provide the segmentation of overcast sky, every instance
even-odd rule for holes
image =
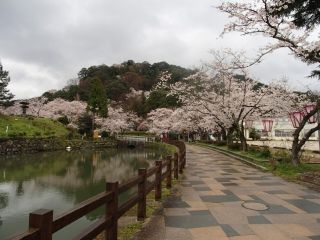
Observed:
[[[66,85],[67,80],[75,77],[82,67],[104,64],[110,65],[131,59],[137,62],[147,61],[151,63],[162,61],[191,68],[199,66],[202,62],[211,60],[210,49],[217,49],[225,47],[248,50],[252,54],[267,40],[260,37],[243,37],[235,33],[229,34],[222,38],[218,38],[228,20],[225,15],[214,8],[219,2],[218,0],[203,0],[199,1],[191,0],[97,0],[0,0],[0,58],[4,68],[9,71],[11,77],[10,88],[17,98],[23,98],[37,96],[50,89],[58,89]],[[313,88],[320,89],[319,81],[306,78],[312,68],[297,60],[286,51],[282,50],[266,57],[264,62],[252,69],[253,75],[262,81],[267,82],[277,78],[287,77],[291,85],[298,89]]]

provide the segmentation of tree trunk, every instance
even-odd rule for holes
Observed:
[[[233,142],[233,136],[232,136],[235,129],[233,128],[235,127],[232,127],[228,129],[226,135],[227,145],[234,143]]]
[[[240,139],[242,148],[242,151],[248,151],[248,147],[246,139],[243,131],[240,131],[239,134]]]
[[[292,156],[290,157],[292,157],[291,161],[294,166],[298,166],[300,163],[299,155],[301,148],[299,145],[299,137],[301,129],[299,128],[294,131],[293,136],[292,148],[291,152]]]
[[[227,134],[226,138],[227,144],[228,145],[233,143],[232,135],[233,134],[228,131]]]
[[[221,135],[221,140],[223,141],[227,141],[227,134],[225,129],[222,129],[220,133]]]
[[[291,158],[292,163],[294,166],[298,166],[300,163],[299,152],[300,154],[300,149],[298,145],[298,144],[299,143],[294,141],[292,145],[292,151],[291,149],[292,156],[292,160]]]

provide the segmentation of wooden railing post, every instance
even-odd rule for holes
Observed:
[[[108,240],[117,240],[118,219],[117,215],[118,205],[118,189],[119,185],[118,182],[107,182],[106,185],[106,190],[107,192],[111,191],[113,195],[112,200],[107,202],[106,205],[106,212],[105,217],[106,219],[111,218],[111,224],[107,226],[106,225],[105,235],[105,239]]]
[[[168,188],[168,189],[172,187],[172,160],[171,156],[168,156],[166,160],[167,162],[167,167],[166,172],[167,170],[166,184],[166,188]]]
[[[138,221],[143,220],[146,218],[146,179],[147,181],[146,176],[147,170],[144,168],[140,168],[138,171],[139,176],[143,177],[142,178],[142,180],[138,185],[138,196],[139,194],[138,208],[137,217]]]
[[[178,179],[178,174],[179,176],[178,171],[178,154],[176,153],[174,153],[174,179],[178,180],[176,179]]]
[[[179,154],[179,165],[178,163],[179,167],[179,173],[182,174],[183,172],[183,157],[181,151]]]
[[[52,210],[44,209],[39,209],[29,214],[29,229],[32,228],[38,228],[40,232],[39,236],[39,240],[52,240],[53,211]]]
[[[161,200],[162,194],[162,186],[161,182],[162,172],[162,162],[163,161],[160,160],[156,161],[156,166],[158,167],[155,178],[155,200],[157,201]]]

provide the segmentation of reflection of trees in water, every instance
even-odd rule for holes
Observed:
[[[16,194],[18,196],[22,196],[24,193],[23,185],[23,181],[19,181],[17,185]]]
[[[9,202],[9,194],[4,192],[0,192],[0,209],[3,209],[7,207]]]
[[[27,154],[10,156],[0,156],[0,169],[6,169],[6,174],[1,179],[0,177],[0,182],[13,181],[24,181],[36,178],[35,177],[47,175],[53,173],[57,175],[63,175],[65,170],[72,161],[73,157],[69,155],[64,151],[59,151],[55,152],[45,153]]]
[[[117,151],[115,155],[113,150],[112,155],[106,150],[103,151],[87,151],[77,152],[75,155],[77,156],[70,166],[69,164],[63,176],[54,174],[38,177],[37,178],[37,182],[48,185],[57,187],[70,189],[81,188],[92,185],[93,183],[101,181],[117,181],[122,182],[137,174],[137,168],[144,167],[148,168],[153,161],[155,154],[142,151],[132,151],[128,150],[124,151]]]
[[[68,152],[64,151],[30,154],[15,156],[0,157],[0,169],[4,170],[0,177],[0,183],[11,182],[13,188],[9,199],[9,192],[0,193],[0,209],[10,207],[10,201],[15,201],[15,198],[27,199],[31,202],[43,193],[48,192],[59,196],[54,195],[53,197],[61,200],[61,204],[53,211],[63,211],[63,209],[69,209],[71,204],[75,205],[105,190],[105,182],[118,180],[122,182],[137,174],[137,169],[143,167],[147,168],[152,166],[155,159],[159,159],[161,155],[157,150],[151,149],[104,149],[96,151],[91,150],[75,151]],[[104,212],[104,207],[89,213],[86,217],[89,220],[94,220],[103,216]],[[128,199],[137,189],[132,189],[120,196],[120,202]],[[47,199],[36,201],[45,205],[44,208],[50,208],[50,200]],[[0,225],[2,228],[2,220],[0,215]]]
[[[41,188],[46,189],[55,188],[67,198],[72,200],[76,204],[85,200],[105,190],[105,181],[117,181],[122,182],[137,174],[137,169],[141,167],[149,167],[153,164],[153,160],[158,158],[159,154],[153,150],[143,149],[104,149],[100,151],[92,151],[88,150],[67,152],[63,151],[35,154],[30,154],[0,158],[0,168],[5,169],[7,173],[0,178],[0,182],[12,181],[16,182],[16,197],[20,196],[29,191],[23,181],[33,180],[34,185],[32,189],[39,189],[36,191],[42,192]],[[0,193],[0,209],[8,206],[9,197],[8,193]],[[91,213],[87,216],[90,219],[95,219],[104,213],[98,210]],[[125,193],[120,199],[127,199],[130,193]]]

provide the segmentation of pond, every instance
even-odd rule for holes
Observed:
[[[155,160],[162,158],[160,149],[104,149],[102,150],[61,151],[14,156],[0,157],[0,239],[4,239],[14,234],[23,232],[27,230],[29,213],[37,209],[44,208],[54,210],[54,216],[70,209],[77,204],[105,190],[105,181],[117,181],[122,182],[137,174],[137,169],[143,167],[149,168],[153,165]],[[92,222],[102,216],[105,210],[99,209],[80,219],[76,222],[54,234],[54,239],[69,239]],[[120,197],[125,200],[128,196],[124,195]]]

